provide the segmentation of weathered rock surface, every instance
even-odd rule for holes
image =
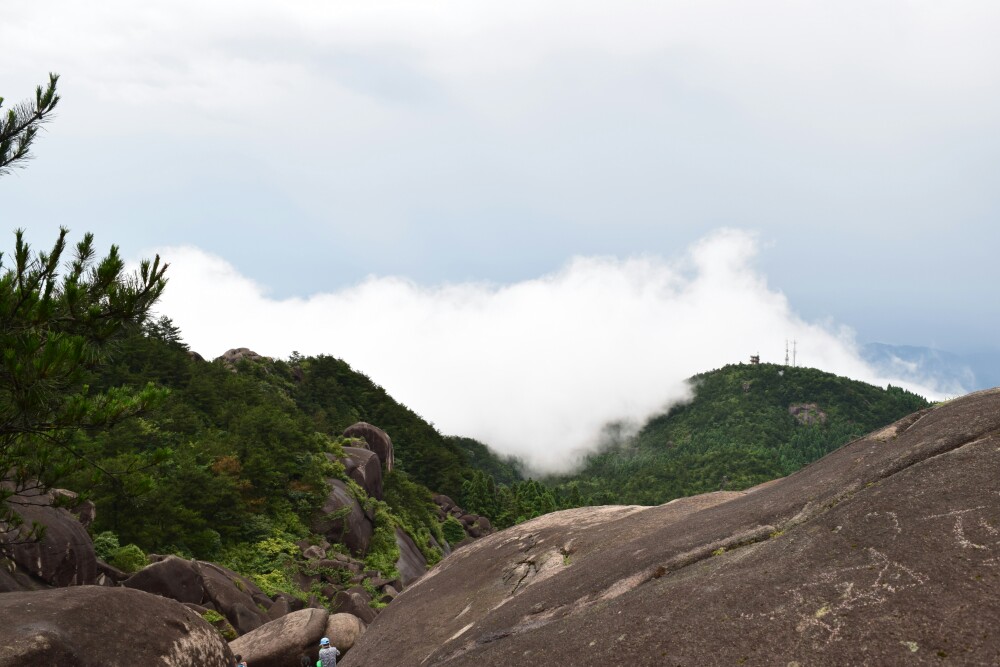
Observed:
[[[192,564],[200,576],[205,592],[205,601],[211,603],[232,625],[241,635],[256,629],[270,620],[265,612],[261,611],[254,599],[254,595],[263,595],[262,591],[250,580],[220,565],[204,561],[193,561]]]
[[[381,461],[376,453],[370,450],[353,447],[344,447],[345,458],[341,460],[348,475],[362,487],[369,496],[380,500],[383,499],[383,487]]]
[[[920,412],[844,447],[791,476],[742,492],[717,492],[653,507],[582,508],[548,515],[481,539],[453,553],[385,609],[344,660],[345,667],[376,664],[449,665],[567,664],[578,665],[793,665],[1000,664],[1000,514],[1000,389],[975,394]]]
[[[272,620],[259,606],[269,607],[271,602],[252,581],[228,569],[216,564],[202,561],[191,561],[170,555],[154,562],[125,581],[124,586],[169,598],[179,602],[195,604],[217,611],[223,615],[238,633],[245,634]]]
[[[371,598],[362,586],[337,592],[332,601],[333,609],[342,614],[352,615],[367,623],[371,623],[376,618],[377,613],[370,605]]]
[[[355,615],[343,613],[330,614],[324,636],[328,637],[331,641],[343,654],[350,650],[365,631],[367,626]]]
[[[74,586],[43,591],[4,593],[0,600],[0,667],[25,667],[31,665],[73,665],[79,667],[124,667],[128,665],[152,665],[164,667],[231,667],[233,660],[231,652],[214,628],[182,604],[137,590],[94,586]]]
[[[400,528],[395,527],[395,541],[400,553],[396,563],[396,567],[400,574],[403,586],[408,586],[427,573],[427,562],[419,548],[408,534]]]
[[[216,359],[234,371],[239,363],[245,360],[255,362],[270,360],[270,358],[259,354],[245,347],[229,349]]]
[[[16,532],[3,533],[12,544],[8,547],[15,563],[22,574],[0,583],[0,587],[9,587],[14,590],[28,590],[39,587],[30,582],[30,578],[36,578],[41,585],[60,586],[95,584],[97,580],[97,562],[91,538],[76,516],[65,508],[52,506],[56,495],[35,491],[28,491],[12,496],[8,501],[11,507],[23,520],[22,531],[29,529],[34,521],[45,527],[42,540],[23,541],[20,534]]]
[[[329,494],[312,526],[313,531],[324,536],[331,542],[344,544],[355,554],[362,555],[367,552],[374,529],[372,517],[368,516],[342,480],[328,479],[331,489]]]
[[[163,560],[150,564],[124,581],[123,586],[141,590],[185,603],[201,604],[205,599],[205,592],[200,572],[195,568],[192,562],[175,556],[169,556]]]
[[[287,615],[266,624],[230,643],[230,648],[234,654],[241,654],[248,664],[254,667],[299,667],[299,654],[307,653],[315,660],[318,649],[319,640],[326,634],[329,616],[327,611],[319,609],[307,608]]]
[[[346,428],[342,435],[346,437],[364,439],[370,449],[377,454],[386,472],[393,470],[394,461],[393,446],[390,438],[386,432],[381,429],[366,422],[358,422]]]

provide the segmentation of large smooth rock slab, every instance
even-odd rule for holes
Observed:
[[[363,556],[368,550],[374,530],[372,518],[368,516],[343,481],[329,478],[330,492],[312,526],[313,531],[322,535],[331,542],[344,544],[356,555]]]
[[[298,656],[306,652],[314,657],[318,650],[319,641],[326,633],[329,617],[328,611],[321,609],[309,608],[290,613],[266,624],[230,643],[230,648],[234,654],[241,654],[248,664],[254,667],[299,667]]]
[[[405,531],[396,526],[395,531],[395,540],[400,553],[395,566],[399,572],[403,585],[407,586],[427,573],[427,561],[420,549]]]
[[[130,667],[134,665],[148,665],[164,667],[230,667],[234,664],[231,652],[216,630],[193,611],[174,601],[133,589],[95,586],[76,586],[42,591],[5,593],[0,598],[0,667],[27,667],[37,665],[73,665],[77,667]]]
[[[346,428],[342,435],[346,437],[363,439],[371,450],[377,454],[385,471],[390,472],[394,466],[394,454],[391,440],[387,433],[381,429],[366,422],[358,422]]]
[[[341,461],[345,467],[347,474],[363,488],[368,496],[381,500],[383,496],[383,485],[381,461],[376,453],[367,449],[352,447],[343,447],[345,456]]]
[[[582,508],[551,514],[485,537],[456,551],[391,603],[346,656],[344,667],[379,664],[488,667],[511,664],[634,665],[806,665],[1000,664],[1000,564],[1000,390],[989,390],[941,404],[853,442],[788,477],[742,492],[720,492],[682,499],[657,507]]]
[[[344,654],[351,649],[367,628],[367,624],[355,615],[347,613],[336,613],[330,615],[324,635]]]

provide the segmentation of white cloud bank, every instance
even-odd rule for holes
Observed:
[[[294,349],[306,355],[328,354],[342,358],[445,432],[478,438],[503,452],[517,455],[538,470],[552,471],[569,469],[580,451],[596,445],[601,427],[613,420],[639,421],[690,395],[685,379],[696,373],[745,360],[758,352],[765,362],[783,362],[786,339],[797,341],[798,363],[881,385],[891,382],[934,397],[935,389],[880,376],[860,359],[851,330],[803,321],[752,266],[758,248],[754,234],[724,229],[694,244],[680,259],[578,257],[556,273],[510,285],[460,284],[426,287],[399,277],[370,277],[354,287],[301,299],[276,300],[222,259],[190,247],[161,250],[170,265],[170,283],[159,309],[177,323],[191,347],[211,359],[232,347],[247,347],[268,356],[287,357]]]

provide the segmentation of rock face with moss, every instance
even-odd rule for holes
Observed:
[[[314,531],[334,543],[343,543],[353,554],[362,555],[367,553],[374,529],[374,517],[361,504],[344,481],[337,479],[329,479],[330,491],[320,510],[320,514],[311,526]]]
[[[845,446],[788,477],[744,491],[720,491],[652,507],[629,506],[581,508],[547,515],[482,539],[453,553],[387,608],[344,660],[345,667],[379,664],[464,665],[552,664],[605,665],[940,664],[943,659],[960,664],[1000,664],[1000,641],[993,626],[1000,615],[1000,499],[995,475],[1000,466],[1000,391],[992,389],[924,410]]]
[[[25,667],[31,665],[73,665],[79,667],[107,667],[111,665],[154,665],[164,667],[231,667],[234,663],[231,651],[215,629],[197,614],[180,603],[136,590],[90,586],[75,586],[44,591],[7,593],[0,596],[0,667]]]

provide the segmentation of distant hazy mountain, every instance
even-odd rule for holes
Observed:
[[[962,355],[927,347],[870,343],[862,346],[862,355],[866,362],[885,374],[935,387],[945,393],[959,395],[972,391],[1000,385],[1000,357],[995,353],[985,353]]]

